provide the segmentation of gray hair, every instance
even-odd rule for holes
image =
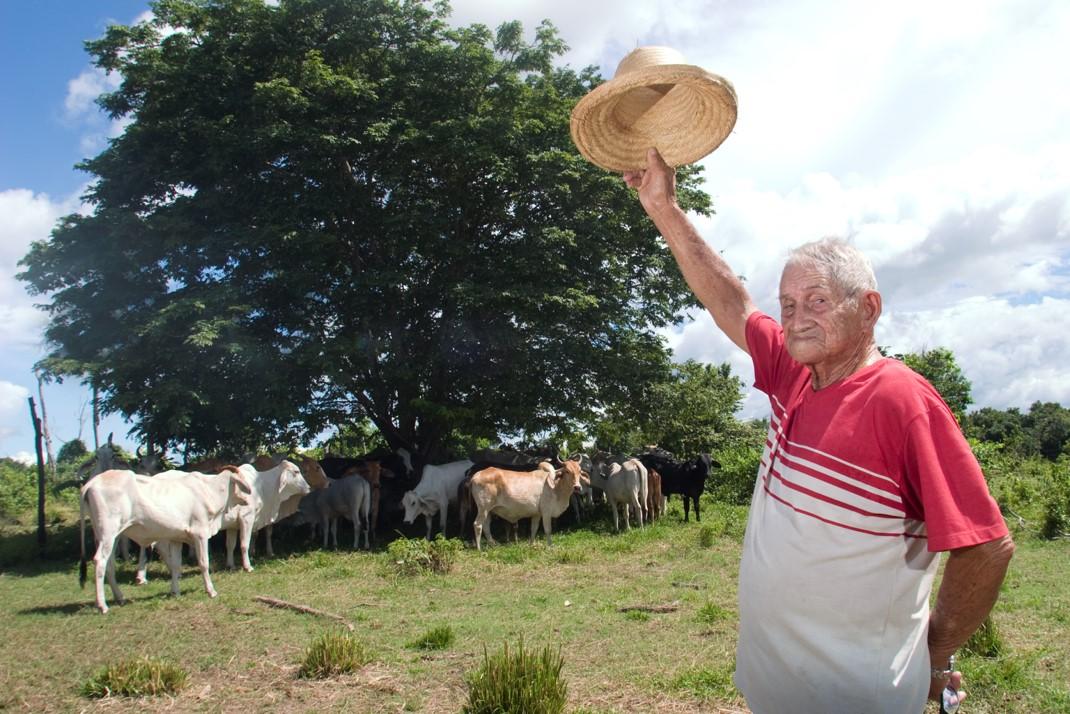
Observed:
[[[848,299],[854,300],[861,292],[877,290],[877,281],[870,262],[861,251],[844,239],[833,237],[827,237],[822,239],[806,243],[794,249],[789,255],[785,267],[805,265],[814,266],[826,274]]]

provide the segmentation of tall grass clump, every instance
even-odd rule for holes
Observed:
[[[415,640],[408,645],[411,649],[434,650],[446,649],[453,644],[455,637],[453,630],[449,625],[443,625],[431,629]]]
[[[962,648],[964,652],[986,658],[994,658],[1002,656],[1005,652],[1004,642],[992,618],[989,614],[979,627],[968,639]]]
[[[465,678],[469,693],[467,702],[461,711],[465,714],[558,714],[564,711],[567,698],[567,686],[562,674],[563,662],[559,650],[555,653],[547,646],[537,653],[525,651],[522,639],[516,650],[511,652],[507,642],[501,652],[491,657],[484,647],[484,664]]]
[[[309,679],[324,679],[333,676],[353,672],[368,662],[370,658],[362,644],[351,633],[341,630],[329,630],[317,637],[306,650],[299,669],[299,677]]]
[[[120,661],[107,666],[87,681],[82,688],[82,695],[91,698],[101,698],[109,696],[142,697],[167,694],[174,695],[186,685],[187,673],[177,666],[155,658],[141,657],[136,659]]]
[[[396,575],[409,576],[424,574],[448,574],[463,546],[459,539],[447,539],[439,533],[434,540],[399,538],[388,545],[386,556],[388,571]]]

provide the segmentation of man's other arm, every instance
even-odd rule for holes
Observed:
[[[1015,548],[1010,535],[974,546],[951,550],[946,563],[935,606],[930,616],[928,639],[931,663],[934,668],[943,667],[951,656],[982,623],[993,607]],[[943,683],[935,678],[931,683],[930,698],[934,699],[940,696]]]

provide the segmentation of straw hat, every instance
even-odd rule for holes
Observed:
[[[627,171],[645,168],[647,149],[657,148],[668,165],[678,166],[694,162],[716,149],[733,129],[737,114],[737,102],[734,89],[728,81],[699,67],[687,64],[680,52],[668,47],[647,46],[635,49],[621,60],[612,79],[597,87],[579,101],[571,113],[571,135],[580,152],[590,161],[612,171]]]

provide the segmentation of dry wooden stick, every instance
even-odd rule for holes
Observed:
[[[617,610],[620,612],[639,611],[657,613],[664,613],[676,611],[679,605],[679,600],[666,605],[638,605],[621,607]]]
[[[304,605],[292,603],[274,598],[259,595],[254,597],[255,600],[274,607],[294,610],[308,614],[329,618],[340,622],[346,626],[349,631],[354,631],[354,626],[341,616],[320,610]]]
[[[705,584],[688,582],[674,581],[671,585],[675,587],[680,587],[691,588],[697,590],[706,589],[707,586]]]

